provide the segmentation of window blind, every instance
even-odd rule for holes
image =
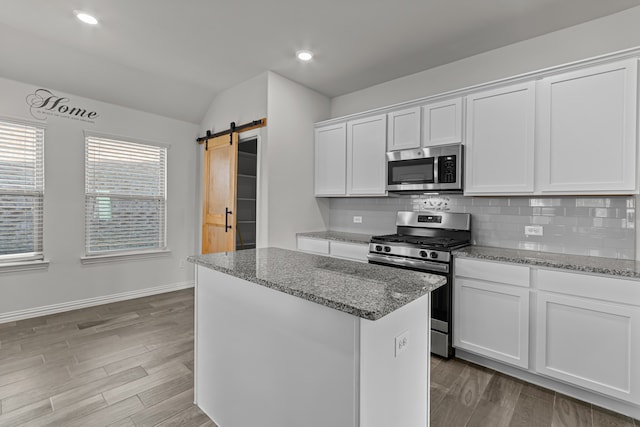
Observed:
[[[0,262],[43,259],[43,210],[44,188],[44,129],[37,127],[15,123],[0,121]]]
[[[86,252],[88,256],[108,253],[166,249],[166,148],[131,142],[93,137],[86,137],[85,144],[85,227]]]

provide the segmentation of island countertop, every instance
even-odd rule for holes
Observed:
[[[441,276],[382,266],[362,263],[278,248],[256,249],[192,256],[188,258],[190,262],[285,293],[311,301],[364,319],[373,320],[379,319],[445,284],[447,280]]]

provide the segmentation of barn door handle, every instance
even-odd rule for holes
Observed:
[[[225,232],[226,232],[233,227],[229,225],[228,224],[228,216],[233,213],[226,207],[225,208]]]

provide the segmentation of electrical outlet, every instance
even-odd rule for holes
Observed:
[[[524,228],[524,232],[526,236],[543,236],[543,227],[538,225],[539,226],[525,226]]]
[[[353,223],[362,223],[362,216],[354,216],[353,219]]]
[[[179,263],[179,267],[180,269],[184,269],[185,267],[185,260],[180,260]]]
[[[409,342],[409,331],[406,331],[396,337],[395,338],[395,357],[398,357],[400,353],[404,351],[407,347]]]

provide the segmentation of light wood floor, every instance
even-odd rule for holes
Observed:
[[[0,325],[0,426],[54,426],[58,427],[137,426],[216,426],[193,403],[193,289],[181,291]]]
[[[432,355],[431,362],[431,427],[477,426],[482,427],[551,427],[583,427],[640,427],[640,422],[555,392],[458,359],[442,359]]]
[[[96,427],[103,426],[216,426],[193,403],[193,290],[176,292],[0,325],[0,427],[16,426]],[[445,360],[434,357],[432,361],[432,427],[480,426],[615,426],[640,427],[639,423],[574,400],[459,360]]]

